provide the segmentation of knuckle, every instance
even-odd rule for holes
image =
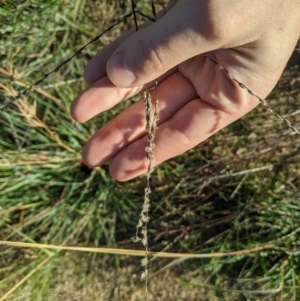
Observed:
[[[187,146],[191,146],[191,142],[190,138],[186,134],[182,128],[181,128],[176,120],[171,118],[168,122],[170,130],[174,133],[176,133],[177,139],[180,144]]]
[[[208,22],[205,27],[205,31],[204,29],[203,34],[207,39],[214,41],[218,41],[222,40],[226,37],[226,33],[224,29],[225,28],[221,26],[215,22]]]
[[[140,70],[146,72],[149,70],[155,70],[159,72],[159,71],[164,70],[164,66],[163,61],[161,48],[160,50],[159,45],[155,38],[151,37],[148,36],[147,38],[143,37],[143,38],[139,39],[138,43],[140,51],[139,52],[141,57],[139,62],[139,66],[144,70]]]
[[[224,40],[228,35],[228,21],[227,21],[225,16],[218,16],[220,17],[208,18],[204,20],[204,24],[200,26],[201,30],[201,35],[205,37],[205,38],[209,40],[216,41]]]
[[[193,24],[195,24],[194,28],[197,34],[199,34],[206,39],[212,41],[217,41],[225,39],[228,35],[229,31],[228,32],[228,27],[232,21],[227,13],[226,15],[218,3],[217,7],[208,1],[203,3],[199,4],[197,0],[195,0],[190,2],[190,6],[189,7],[190,11],[190,15],[193,20]]]

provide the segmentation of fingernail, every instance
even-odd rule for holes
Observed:
[[[119,87],[126,88],[130,86],[136,79],[134,75],[130,70],[127,65],[125,61],[124,55],[121,51],[109,59],[107,65],[107,69],[108,75],[110,79],[115,85]]]

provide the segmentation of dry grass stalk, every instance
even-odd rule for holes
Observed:
[[[151,174],[153,170],[152,166],[152,162],[154,158],[154,153],[153,153],[155,145],[154,141],[155,137],[155,133],[157,128],[158,114],[158,98],[156,93],[156,98],[154,105],[154,111],[152,103],[151,95],[148,88],[144,93],[145,114],[146,118],[146,129],[148,140],[148,144],[145,150],[146,154],[145,160],[149,161],[148,162],[148,166],[146,174],[147,182],[145,190],[143,207],[140,216],[137,226],[136,233],[134,240],[136,242],[141,241],[145,248],[145,257],[142,261],[142,265],[145,269],[140,278],[145,279],[146,297],[148,301],[148,276],[148,232],[149,212],[150,202],[151,186],[150,184]],[[156,91],[157,93],[157,81],[156,83]],[[138,236],[140,231],[141,237]]]

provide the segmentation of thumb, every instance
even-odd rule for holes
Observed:
[[[110,79],[116,86],[124,88],[138,86],[145,84],[157,78],[179,64],[196,55],[210,51],[218,47],[219,39],[217,35],[211,33],[213,27],[209,18],[207,8],[203,5],[203,1],[191,1],[185,0],[179,2],[162,17],[156,22],[134,33],[119,46],[107,62],[107,74]]]

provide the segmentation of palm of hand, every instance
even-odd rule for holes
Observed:
[[[166,76],[162,76],[159,80],[159,86],[151,92],[153,102],[157,95],[159,102],[159,127],[156,133],[154,156],[154,166],[170,158],[178,155],[192,148],[223,127],[232,122],[231,116],[240,111],[239,117],[235,115],[236,119],[243,115],[245,108],[244,104],[249,97],[205,56],[199,55],[179,65]],[[126,180],[145,172],[147,167],[145,160],[145,149],[147,145],[144,102],[140,100],[102,127],[89,141],[86,145],[83,152],[83,159],[89,166],[97,166],[112,158],[110,172],[117,180]],[[83,93],[79,100],[84,102],[90,108],[89,112],[93,112],[91,117],[97,113],[107,109],[114,104],[141,90],[141,88],[135,88],[121,89],[114,86],[106,76],[104,76]],[[253,100],[247,108],[249,110],[256,105],[257,101]],[[215,52],[207,55],[215,57]],[[95,110],[91,110],[91,106],[96,106]]]
[[[207,52],[207,57],[200,54],[185,60],[176,67],[168,68],[158,76],[155,69],[145,73],[142,81],[147,82],[146,78],[154,79],[158,77],[159,87],[151,92],[153,102],[157,95],[159,102],[159,127],[156,134],[153,166],[168,159],[181,154],[198,144],[222,128],[244,115],[258,104],[258,100],[252,97],[235,82],[230,79],[207,58],[209,57],[224,67],[232,76],[245,84],[263,98],[270,92],[278,79],[298,37],[297,34],[288,37],[283,31],[280,36],[286,41],[279,43],[274,43],[278,35],[272,23],[268,34],[253,38],[251,30],[244,36],[237,32],[228,37],[229,44],[221,49]],[[145,150],[147,143],[145,117],[143,100],[140,100],[102,127],[86,144],[83,151],[83,159],[88,166],[99,166],[111,158],[110,171],[111,175],[118,180],[124,181],[146,172],[147,164],[144,159],[146,154]],[[141,91],[144,85],[127,88],[119,88],[112,83],[106,72],[106,64],[111,54],[135,41],[129,33],[104,49],[91,62],[93,76],[92,85],[75,100],[71,109],[72,116],[77,120],[83,122],[110,108],[119,102]],[[295,20],[289,26],[293,31],[297,24]],[[146,86],[155,86],[153,81]],[[132,52],[131,59],[136,60]],[[114,75],[119,75],[116,69]]]

